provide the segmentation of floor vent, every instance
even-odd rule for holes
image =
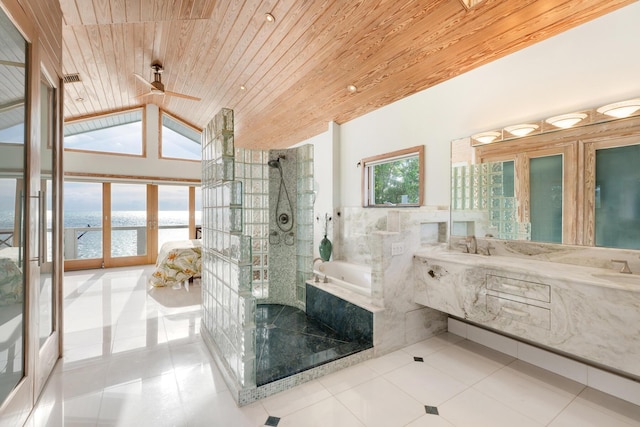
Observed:
[[[65,84],[72,83],[80,82],[81,81],[79,73],[75,73],[73,74],[65,74],[63,77],[63,81]]]

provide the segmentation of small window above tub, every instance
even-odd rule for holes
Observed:
[[[423,205],[424,159],[424,146],[417,146],[367,158],[361,161],[362,171],[363,207],[404,207],[419,206]]]

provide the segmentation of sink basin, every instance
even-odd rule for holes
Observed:
[[[640,286],[640,275],[636,275],[619,273],[600,273],[591,275],[595,278],[607,280],[616,283],[627,284]]]

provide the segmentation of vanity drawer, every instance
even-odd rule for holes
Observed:
[[[499,292],[523,297],[544,302],[550,302],[550,286],[548,285],[495,275],[488,274],[486,277],[486,283],[487,289]]]
[[[550,331],[550,310],[546,308],[540,307],[490,295],[487,298],[487,311],[498,318],[509,319],[521,323],[542,328]]]

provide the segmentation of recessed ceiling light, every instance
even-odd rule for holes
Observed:
[[[266,13],[265,16],[265,20],[269,22],[275,22],[275,17],[270,13]]]
[[[78,97],[74,99],[76,100],[74,101],[79,102],[84,102],[84,98],[82,97]]]
[[[546,118],[546,122],[554,126],[562,128],[569,128],[573,126],[587,117],[587,114],[583,113],[571,113],[552,117],[547,119]]]
[[[348,85],[347,86],[347,90],[352,93],[355,93],[357,91],[357,87],[355,85],[351,84],[350,84]]]
[[[242,85],[240,85],[240,90],[244,90],[242,91],[246,90],[246,86]]]

